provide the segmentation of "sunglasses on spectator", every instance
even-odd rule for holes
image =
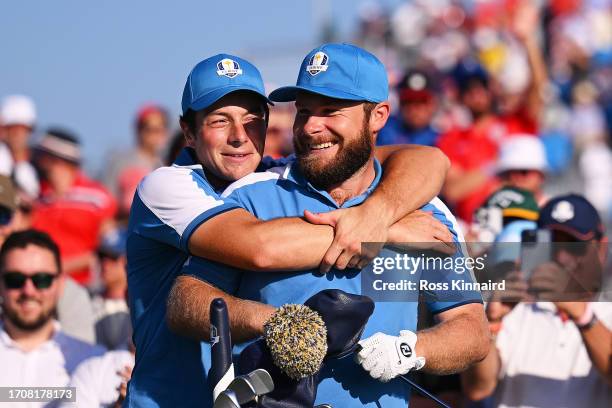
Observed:
[[[8,225],[11,221],[13,216],[13,211],[5,207],[1,206],[0,207],[0,226],[4,226]]]
[[[12,271],[5,271],[2,275],[6,289],[19,289],[23,288],[29,278],[37,289],[46,289],[50,287],[58,274],[46,272],[38,272],[32,275],[27,275],[20,272]]]

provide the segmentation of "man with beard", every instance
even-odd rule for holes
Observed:
[[[270,306],[228,299],[226,294],[209,284],[190,277],[179,277],[181,269],[191,254],[256,272],[274,273],[279,270],[304,270],[321,266],[325,272],[333,265],[341,269],[362,261],[361,242],[384,242],[398,220],[418,208],[438,192],[448,166],[446,158],[436,149],[416,147],[377,150],[386,172],[379,187],[362,206],[334,212],[337,222],[334,229],[327,225],[313,225],[300,218],[302,213],[286,218],[264,221],[259,220],[233,200],[221,196],[221,192],[232,182],[259,169],[271,167],[267,160],[262,161],[268,114],[268,101],[259,70],[247,61],[232,55],[219,54],[199,62],[188,76],[183,93],[181,125],[187,144],[172,166],[157,169],[143,179],[137,189],[131,208],[127,239],[128,283],[129,305],[134,331],[136,362],[126,398],[126,406],[174,406],[180,397],[180,406],[202,406],[201,397],[209,393],[201,357],[208,354],[210,348],[186,337],[209,338],[207,318],[211,298],[226,297],[230,312],[233,336],[247,338],[261,334],[263,322],[274,311]],[[402,242],[412,237],[416,242],[452,241],[452,236],[444,226],[429,215],[421,213],[410,224],[409,234],[402,234]],[[176,290],[179,299],[190,299],[197,303],[188,314],[178,315],[189,327],[174,334],[166,322],[166,304],[174,281],[187,285]],[[373,212],[379,212],[378,217],[366,217]]]
[[[12,233],[4,243],[0,251],[0,296],[3,300],[2,305],[2,322],[0,326],[0,360],[3,368],[0,372],[0,384],[4,387],[63,387],[67,385],[74,370],[80,362],[90,357],[104,354],[104,349],[92,346],[63,333],[59,324],[55,319],[57,303],[64,289],[66,276],[62,273],[58,247],[47,234],[33,229]]]
[[[383,170],[373,151],[377,135],[389,116],[388,87],[386,72],[381,62],[369,52],[349,44],[326,44],[311,51],[302,62],[296,86],[277,89],[269,97],[276,102],[295,101],[297,113],[294,125],[294,138],[296,161],[264,173],[254,173],[229,186],[221,196],[232,198],[262,220],[296,216],[308,210],[322,223],[331,221],[326,212],[360,205],[379,185]],[[417,302],[402,301],[378,303],[366,327],[357,360],[365,370],[360,369],[350,358],[328,362],[321,373],[316,402],[341,407],[381,406],[388,407],[406,407],[411,392],[400,381],[389,381],[398,375],[423,367],[431,373],[453,373],[486,356],[487,330],[480,295],[472,292],[468,295],[456,293],[452,301],[429,301],[428,306],[442,323],[426,331],[416,334]],[[241,298],[266,303],[276,307],[289,303],[304,303],[308,298],[324,289],[340,289],[350,293],[362,293],[359,271],[333,269],[322,279],[315,270],[269,274],[253,274],[193,256],[184,268],[183,273],[208,281]],[[421,208],[429,212],[452,232],[455,243],[463,240],[454,218],[437,198]],[[171,296],[170,306],[182,300]],[[380,213],[372,212],[368,217],[379,217]],[[407,353],[406,346],[416,351]]]

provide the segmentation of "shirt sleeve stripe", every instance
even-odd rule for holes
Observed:
[[[175,230],[182,237],[187,227],[197,218],[217,207],[221,207],[225,204],[224,200],[219,199],[211,188],[198,181],[192,170],[173,167],[164,167],[158,169],[146,177],[138,186],[137,193],[143,204],[162,222]]]
[[[190,237],[197,228],[202,224],[208,220],[222,213],[236,209],[241,207],[236,204],[232,203],[226,203],[213,209],[201,214],[191,221],[189,225],[185,229],[180,239],[180,246],[185,252],[189,253],[188,244]]]

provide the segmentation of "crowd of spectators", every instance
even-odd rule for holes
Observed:
[[[520,241],[520,231],[537,227],[539,209],[544,207],[548,218],[555,209],[546,203],[569,202],[574,208],[588,202],[586,212],[602,219],[601,233],[587,241],[580,233],[582,225],[573,225],[569,240],[602,242],[612,218],[612,5],[607,0],[556,0],[546,1],[490,0],[484,1],[412,0],[390,11],[373,2],[361,5],[359,28],[354,41],[376,53],[386,63],[397,109],[379,135],[378,144],[416,143],[440,147],[452,163],[441,197],[461,221],[474,251],[486,250],[484,243]],[[178,123],[162,105],[146,104],[134,115],[134,148],[110,152],[102,175],[93,178],[83,171],[82,139],[68,128],[39,129],[35,103],[25,95],[8,95],[3,97],[0,107],[0,258],[2,313],[0,344],[3,366],[25,367],[14,376],[12,370],[0,370],[1,385],[76,385],[89,407],[119,404],[134,361],[130,320],[126,301],[125,234],[132,198],[140,179],[157,167],[171,164],[185,143],[180,131],[172,132]],[[265,154],[275,158],[292,154],[293,105],[279,104],[271,108]],[[420,379],[458,404],[470,397],[491,405],[494,391],[510,407],[524,402],[508,399],[509,388],[485,391],[475,386],[462,393],[458,376],[448,381]],[[500,323],[507,314],[514,327],[538,314],[546,323],[556,317],[524,305],[499,315],[499,309],[488,310],[490,320]],[[581,370],[595,370],[585,359],[578,327],[570,333],[559,333],[577,344]],[[498,329],[498,351],[507,359],[511,335]],[[514,384],[509,377],[526,374],[504,359],[506,384]],[[587,198],[556,198],[565,193],[578,193]],[[610,396],[610,391],[593,384],[599,394]],[[609,324],[609,306],[599,319]],[[547,405],[533,397],[534,407]],[[602,273],[610,275],[609,263]],[[426,402],[416,399],[415,406]]]

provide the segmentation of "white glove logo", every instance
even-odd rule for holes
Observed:
[[[361,349],[356,355],[355,359],[372,377],[381,381],[386,382],[396,377],[407,373],[412,370],[420,370],[425,364],[425,359],[422,357],[417,357],[413,350],[417,341],[417,334],[407,330],[402,330],[399,336],[392,336],[382,333],[377,333],[370,337],[359,342]]]
[[[402,354],[406,357],[411,357],[412,353],[412,349],[411,348],[408,344],[404,343],[401,343],[400,346],[400,350]]]

